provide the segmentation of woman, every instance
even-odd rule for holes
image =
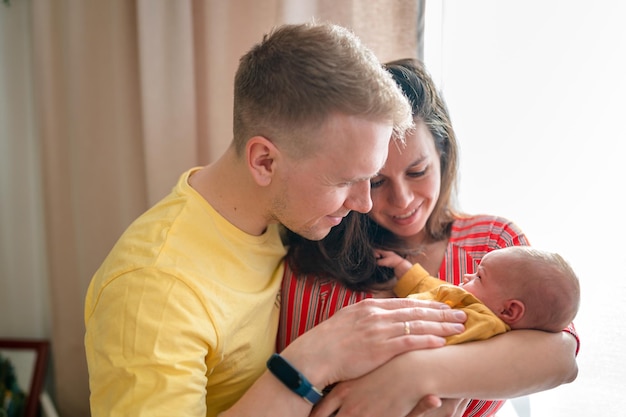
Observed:
[[[387,161],[379,175],[371,180],[373,208],[367,216],[354,212],[322,242],[310,242],[289,233],[290,252],[283,282],[281,321],[277,348],[281,350],[296,337],[330,316],[342,307],[372,296],[389,296],[394,283],[393,271],[377,267],[373,248],[391,249],[402,254],[413,263],[419,263],[432,275],[456,285],[461,283],[464,274],[473,272],[485,253],[503,247],[529,244],[525,234],[513,223],[500,217],[483,215],[465,215],[454,208],[458,150],[456,140],[445,105],[428,74],[419,62],[412,60],[390,62],[387,67],[412,103],[416,126],[403,147],[391,143]],[[573,380],[577,371],[574,357],[579,344],[574,329],[571,325],[566,331],[574,336],[560,334],[552,340],[532,331],[525,336],[530,341],[502,361],[501,366],[481,361],[495,360],[494,353],[509,349],[521,335],[505,335],[487,345],[476,343],[451,351],[470,352],[485,359],[472,358],[473,367],[462,363],[456,366],[455,382],[448,383],[439,391],[425,391],[443,397],[505,398],[542,390]],[[378,369],[378,387],[388,371],[391,386],[392,373],[385,369],[397,368],[392,381],[401,380],[401,374],[409,384],[411,375],[421,375],[425,367],[413,368],[406,365],[410,359],[417,364],[430,354],[418,352],[404,355],[404,366],[389,364]],[[468,416],[491,416],[503,405],[503,401],[482,401],[472,400],[464,413]],[[361,405],[350,404],[346,389],[337,393],[315,412],[320,415],[338,405],[356,407]],[[535,348],[569,358],[556,364],[542,362],[528,366]],[[501,370],[516,362],[523,363],[528,373],[509,381],[506,389],[500,388],[498,381],[511,379]],[[495,370],[489,373],[493,381],[474,385],[465,373],[489,369],[488,364]],[[444,408],[459,416],[468,401],[463,400],[446,400]],[[449,347],[441,349],[433,358],[451,364]],[[344,384],[352,389],[368,385],[366,377]],[[378,398],[390,398],[379,393]],[[362,405],[371,411],[371,405]]]

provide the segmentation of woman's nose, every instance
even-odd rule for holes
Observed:
[[[394,185],[391,190],[391,194],[389,197],[390,203],[397,207],[403,208],[408,206],[412,199],[412,194],[409,187],[401,182]]]

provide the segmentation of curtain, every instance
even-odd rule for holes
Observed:
[[[52,339],[53,396],[61,416],[89,416],[87,371],[83,346],[85,293],[92,275],[122,232],[136,217],[170,191],[180,174],[191,166],[208,164],[224,151],[231,139],[232,81],[239,57],[274,25],[315,19],[333,21],[353,29],[383,60],[420,56],[424,0],[348,0],[339,2],[328,0],[233,0],[117,0],[93,2],[78,0],[5,0],[0,6],[0,305],[0,337],[35,337]]]

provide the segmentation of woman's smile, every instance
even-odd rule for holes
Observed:
[[[412,222],[414,219],[415,215],[417,212],[417,210],[412,210],[408,212],[403,214],[399,214],[394,216],[391,216],[391,218],[394,222],[403,223]]]
[[[418,207],[403,213],[390,216],[391,217],[391,221],[400,226],[406,226],[411,224],[415,222],[417,218],[419,213],[419,208],[421,205]]]

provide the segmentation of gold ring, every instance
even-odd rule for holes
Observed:
[[[409,324],[406,320],[404,323],[404,333],[405,335],[409,335],[411,333],[410,330]]]

